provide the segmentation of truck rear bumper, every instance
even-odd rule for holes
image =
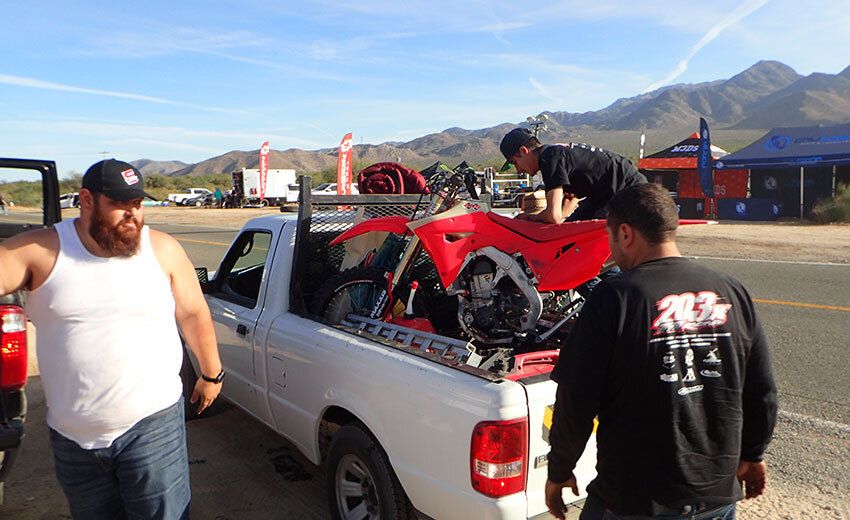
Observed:
[[[579,517],[582,511],[585,500],[583,499],[567,505],[567,509],[565,513],[565,520],[578,520]],[[548,511],[544,512],[529,518],[528,520],[552,520],[553,518]]]

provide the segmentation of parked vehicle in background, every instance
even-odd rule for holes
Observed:
[[[166,200],[164,201],[148,198],[142,199],[142,206],[149,207],[159,207],[168,206],[172,204],[171,202]]]
[[[311,190],[311,195],[337,195],[337,183],[323,183],[318,185],[315,189]],[[359,194],[358,184],[353,183],[351,188],[351,194],[355,195]]]
[[[182,192],[178,193],[172,193],[167,195],[167,200],[176,204],[177,205],[184,205],[187,199],[194,198],[198,196],[210,194],[213,193],[209,190],[204,188],[188,188]]]
[[[209,193],[196,196],[191,198],[185,199],[182,205],[187,206],[201,207],[206,206],[215,206],[215,198],[213,193]]]
[[[24,433],[24,422],[26,414],[26,402],[24,390],[27,378],[27,319],[22,306],[22,293],[18,292],[0,297],[0,382],[0,505],[3,497],[3,481],[11,469]],[[42,185],[42,208],[40,213],[27,209],[5,215],[0,212],[0,241],[21,232],[50,226],[61,220],[58,177],[55,164],[51,161],[0,158],[0,180],[11,181],[21,180],[30,182],[37,181]]]
[[[59,204],[61,209],[78,208],[80,207],[79,200],[79,193],[68,193],[60,196],[59,199]]]
[[[300,186],[297,184],[290,184],[288,187],[288,191],[286,199],[286,203],[297,203],[299,198],[299,194]]]
[[[267,173],[264,190],[260,187],[260,169],[243,168],[242,170],[232,172],[233,196],[240,200],[242,205],[277,206],[286,203],[291,196],[289,186],[297,182],[295,169],[269,169]],[[297,191],[295,195],[297,201]]]

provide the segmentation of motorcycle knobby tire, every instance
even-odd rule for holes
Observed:
[[[379,268],[361,266],[345,270],[327,280],[320,288],[312,299],[311,313],[321,318],[326,318],[327,308],[337,294],[354,286],[372,286],[386,290],[388,285],[387,271]],[[376,316],[365,316],[378,319],[385,314],[390,300],[386,299],[385,303],[380,309],[376,309]]]

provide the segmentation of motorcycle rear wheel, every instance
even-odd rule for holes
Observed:
[[[330,323],[338,324],[351,314],[379,320],[385,315],[391,300],[388,288],[387,272],[382,269],[371,267],[355,267],[342,272],[326,281],[313,298],[312,313]]]

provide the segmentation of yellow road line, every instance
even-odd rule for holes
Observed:
[[[196,239],[182,238],[173,237],[178,241],[183,242],[203,244],[207,245],[224,246],[229,246],[232,244],[228,243],[218,242],[202,240]]]
[[[753,301],[759,303],[763,303],[773,305],[778,305],[825,310],[832,310],[837,311],[850,312],[850,307],[836,306],[806,303],[763,299],[754,298]]]

